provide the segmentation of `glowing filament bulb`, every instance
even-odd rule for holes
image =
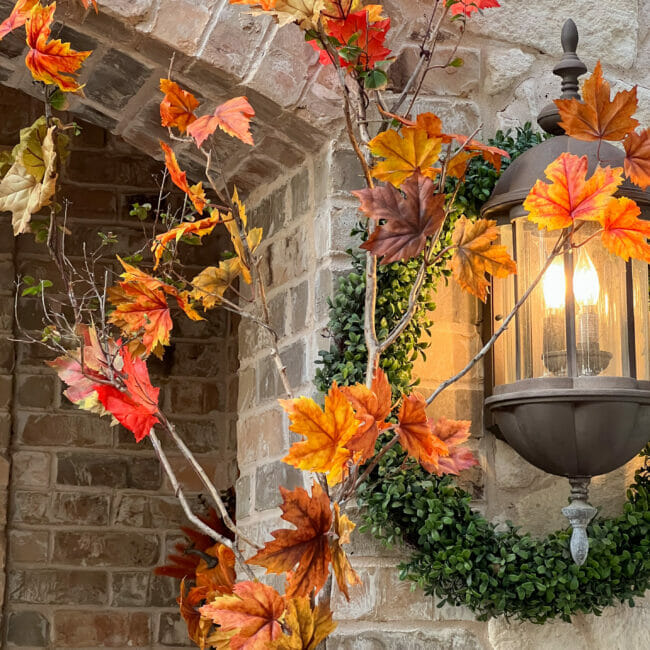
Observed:
[[[581,306],[592,306],[597,304],[599,296],[599,280],[597,272],[587,252],[582,248],[579,253],[578,258],[578,263],[574,272],[573,284],[575,300]]]
[[[566,289],[564,263],[562,258],[558,257],[553,261],[551,265],[545,273],[542,280],[542,289],[545,302],[547,309],[560,309],[564,307],[565,303],[565,295]]]

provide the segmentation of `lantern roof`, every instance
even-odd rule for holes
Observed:
[[[623,167],[624,151],[608,142],[592,142],[579,140],[565,135],[561,125],[559,111],[553,102],[542,109],[537,119],[538,123],[551,137],[519,156],[504,172],[497,183],[491,196],[481,210],[481,217],[496,219],[499,225],[511,221],[510,209],[523,203],[535,183],[539,179],[546,180],[545,169],[564,152],[588,157],[588,173],[592,174],[597,166],[599,158],[607,165],[615,167]],[[578,77],[586,72],[587,68],[577,56],[575,51],[578,43],[578,33],[575,23],[570,19],[563,25],[561,41],[564,53],[560,62],[554,67],[553,72],[562,78],[562,99],[580,99],[578,88]],[[635,201],[642,209],[641,219],[645,216],[646,208],[650,208],[650,193],[642,190],[626,179],[621,186],[617,195],[627,197]]]

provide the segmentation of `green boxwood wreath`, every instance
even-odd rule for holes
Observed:
[[[400,577],[418,585],[427,594],[439,597],[439,604],[466,605],[481,621],[500,615],[540,623],[556,618],[568,621],[575,612],[599,614],[605,607],[624,601],[633,606],[635,597],[642,597],[650,585],[650,443],[641,454],[646,459],[628,490],[622,516],[614,518],[597,517],[589,527],[590,551],[584,566],[574,565],[569,552],[570,529],[558,531],[541,540],[530,536],[510,524],[502,531],[471,508],[471,495],[455,485],[453,476],[437,477],[412,464],[404,465],[405,453],[397,446],[387,453],[357,495],[365,523],[361,528],[389,545],[402,542],[412,554],[400,567]],[[334,380],[346,385],[363,379],[366,353],[363,334],[364,261],[359,253],[351,250],[353,271],[339,280],[338,291],[330,301],[330,350],[322,352],[315,385],[324,392]],[[430,270],[423,299],[412,323],[381,361],[396,392],[411,390],[411,371],[417,355],[426,355],[426,346],[418,339],[432,326],[426,312],[436,308],[429,295],[439,281],[446,281],[446,272],[438,268]],[[378,334],[384,337],[407,304],[409,291],[417,270],[416,261],[380,266],[377,311]],[[499,178],[495,168],[479,159],[473,159],[457,198],[458,213],[476,216]],[[500,133],[489,143],[508,150],[513,158],[542,140],[528,124],[514,133]]]

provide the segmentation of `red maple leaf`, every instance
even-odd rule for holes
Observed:
[[[157,418],[159,389],[151,385],[146,364],[142,359],[132,356],[127,347],[122,347],[119,352],[124,365],[120,373],[124,388],[121,390],[112,385],[100,384],[95,386],[99,401],[122,425],[133,433],[137,443],[150,433],[151,428],[160,421]]]
[[[18,0],[15,5],[10,14],[0,25],[0,41],[9,33],[25,24],[31,10],[40,0]]]
[[[501,6],[497,0],[457,0],[451,7],[451,16],[460,15],[464,15],[470,18],[471,14],[480,10],[491,8],[497,8]]]

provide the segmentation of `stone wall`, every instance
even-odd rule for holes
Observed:
[[[254,18],[223,0],[100,0],[100,15],[79,10],[79,2],[65,2],[67,27],[62,35],[79,48],[97,48],[81,80],[89,82],[85,99],[75,99],[71,109],[84,119],[109,129],[145,153],[157,152],[157,79],[165,74],[173,52],[176,78],[211,103],[246,93],[257,111],[253,155],[244,159],[245,148],[233,141],[221,151],[225,159],[240,161],[230,175],[249,196],[252,223],[264,226],[266,237],[261,249],[274,321],[281,337],[280,347],[294,387],[301,394],[313,395],[312,377],[318,349],[329,344],[322,330],[327,321],[326,298],[346,263],[343,253],[357,211],[347,192],[363,184],[353,153],[344,146],[335,123],[337,94],[331,68],[318,68],[315,55],[292,26],[279,30],[266,18]],[[459,54],[467,64],[459,69],[431,72],[415,111],[431,110],[440,115],[447,130],[468,133],[481,126],[481,136],[534,119],[540,108],[558,94],[559,83],[550,71],[560,55],[559,32],[564,19],[573,17],[581,33],[580,55],[591,69],[599,57],[617,89],[639,83],[641,121],[650,125],[650,74],[648,70],[650,5],[649,0],[619,0],[615,3],[577,1],[524,3],[500,0],[503,7],[472,20]],[[498,650],[573,647],[593,650],[649,648],[650,607],[647,600],[635,609],[609,608],[601,618],[577,616],[572,624],[516,625],[501,619],[479,624],[464,608],[435,608],[435,602],[397,580],[395,567],[405,552],[381,550],[368,539],[355,534],[353,562],[366,581],[349,606],[333,593],[339,628],[327,647],[335,649],[444,648]],[[239,330],[237,457],[240,474],[237,484],[238,518],[261,541],[278,524],[278,484],[293,487],[305,479],[280,462],[291,441],[286,419],[274,400],[283,393],[260,331],[244,321]],[[473,444],[482,464],[462,479],[475,495],[476,505],[496,521],[510,518],[538,535],[562,524],[557,514],[568,492],[564,483],[535,471],[482,427],[483,376],[479,367],[432,406],[433,416],[472,418]],[[482,308],[452,287],[438,291],[435,337],[446,336],[454,342],[443,351],[436,348],[417,370],[426,389],[464,365],[479,343]],[[385,4],[394,22],[391,44],[397,54],[387,99],[402,86],[417,56],[417,38],[431,3],[389,0]],[[0,42],[0,83],[34,93],[20,58],[25,43],[12,37]],[[631,474],[628,468],[599,480],[593,502],[616,512]],[[139,600],[120,610],[108,597],[90,610],[118,616],[124,630],[136,616],[149,617],[151,610]],[[53,605],[9,605],[13,615],[54,625]],[[162,615],[158,641],[181,645],[183,631],[171,611]],[[58,521],[45,524],[21,524],[20,530],[48,531],[48,553],[53,553]],[[185,150],[182,163],[195,170],[201,163]],[[454,46],[451,32],[445,32],[440,57]],[[53,483],[51,491],[97,492],[77,486],[62,489]],[[52,460],[56,452],[50,446],[37,449]],[[107,619],[96,620],[87,629],[100,629]],[[177,19],[180,4],[185,18],[182,27]],[[14,352],[7,343],[7,369]],[[108,573],[106,566],[83,570]],[[140,598],[148,589],[133,590]],[[2,10],[12,3],[0,0]]]
[[[16,273],[55,280],[58,276],[43,244],[36,244],[31,234],[14,239],[6,216],[2,223],[2,317],[1,366],[8,375],[1,377],[2,449],[9,448],[0,465],[0,479],[5,485],[10,461],[7,574],[3,647],[170,647],[186,645],[185,627],[176,610],[177,581],[152,575],[182,536],[178,528],[187,522],[147,440],[136,445],[130,432],[76,409],[62,396],[59,378],[42,363],[48,354],[40,347],[9,340],[22,337],[13,321],[13,282]],[[237,384],[231,377],[237,366],[236,322],[226,312],[214,311],[204,323],[177,317],[174,341],[162,361],[150,360],[153,384],[161,387],[161,403],[220,490],[231,488],[236,480],[235,431]],[[79,264],[84,243],[93,251],[99,243],[98,231],[115,233],[119,243],[106,249],[100,263],[117,272],[115,255],[133,252],[142,242],[142,225],[128,214],[132,202],[157,202],[161,165],[100,127],[81,122],[82,134],[73,140],[73,151],[62,176],[61,195],[69,199],[67,252]],[[0,112],[8,117],[0,123],[0,145],[15,145],[19,129],[41,114],[43,107],[23,94],[0,86]],[[202,488],[185,462],[163,438],[173,464],[200,512],[203,508],[196,495]],[[28,330],[42,329],[42,316],[37,299],[23,298],[18,305],[21,326]],[[211,261],[225,241],[215,237],[212,246],[187,248],[190,274]],[[6,492],[1,491],[3,513]]]

